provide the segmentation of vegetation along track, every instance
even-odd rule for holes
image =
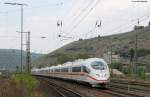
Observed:
[[[46,84],[47,86],[56,91],[58,95],[56,96],[61,97],[84,97],[84,96],[76,92],[66,88],[58,85],[52,82],[47,78],[42,77],[38,77],[38,79]]]

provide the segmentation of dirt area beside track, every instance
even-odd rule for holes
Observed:
[[[45,83],[44,82],[39,80],[38,89],[38,91],[42,92],[44,96],[42,97],[61,97],[57,95],[59,94],[57,93],[56,92],[56,91],[51,88]]]
[[[7,83],[9,79],[5,78],[0,78],[0,86],[1,86]]]

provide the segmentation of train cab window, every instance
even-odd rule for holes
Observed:
[[[72,67],[72,72],[81,72],[81,67]]]
[[[91,73],[90,72],[86,66],[81,67],[83,68],[83,72],[87,73]]]
[[[61,72],[68,72],[70,70],[67,68],[63,68],[62,67]]]
[[[105,70],[106,69],[106,65],[102,62],[98,61],[96,61],[92,63],[91,66],[93,69],[98,70]]]

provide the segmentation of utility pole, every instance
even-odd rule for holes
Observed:
[[[21,58],[20,62],[21,66],[21,75],[23,72],[23,7],[26,6],[27,6],[27,4],[19,3],[10,3],[7,2],[3,4],[14,5],[16,5],[21,7],[21,21],[20,25],[21,39],[21,49],[20,54],[21,52]],[[22,91],[23,87],[23,79],[21,76],[20,83],[20,89],[21,89],[20,93],[20,97],[23,97],[23,89]]]
[[[21,32],[20,30],[21,34],[21,63],[20,61],[21,65],[21,74],[23,70],[23,14],[24,16],[23,11],[23,7],[26,6],[27,6],[27,4],[19,3],[10,3],[7,2],[3,4],[14,5],[16,5],[21,7],[21,23],[20,28]]]
[[[110,42],[110,63],[112,68],[111,69],[111,73],[113,78],[113,71],[114,67],[112,63],[113,63],[112,60],[112,45],[113,47],[112,42]]]
[[[138,59],[138,37],[137,32],[136,30],[135,41],[135,68],[134,66],[135,70],[135,73],[137,73],[137,69]],[[134,0],[130,2],[137,3],[145,3],[149,1],[146,0]],[[140,28],[138,28],[140,25],[140,21],[138,17],[137,26],[137,30]]]
[[[30,32],[27,32],[27,36],[26,45],[26,53],[27,51],[26,60],[27,72],[30,73],[31,71],[31,60],[30,47]]]
[[[22,33],[18,31],[16,31],[22,34],[26,34],[26,45],[25,43],[26,47],[26,70],[29,74],[31,70],[31,60],[30,47],[30,32],[22,32]]]

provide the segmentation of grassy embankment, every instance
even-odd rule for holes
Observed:
[[[6,79],[1,79],[0,82],[1,80],[0,85],[0,97],[45,97],[41,95],[43,94],[39,92],[37,88],[38,86],[38,81],[33,77],[29,74],[15,74],[17,75],[12,75],[10,78]],[[24,96],[21,96],[22,95]]]

